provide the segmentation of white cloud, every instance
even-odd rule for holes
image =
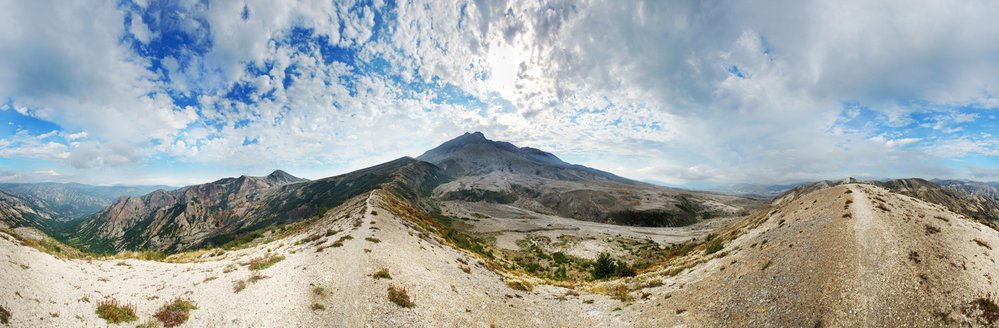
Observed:
[[[181,52],[161,60],[170,82],[147,70],[151,63],[118,41],[127,32],[146,44],[157,37],[156,30],[164,22],[146,22],[133,13],[129,31],[123,31],[123,14],[112,2],[78,7],[13,3],[0,5],[0,18],[16,27],[0,32],[0,96],[8,97],[25,113],[60,124],[67,132],[66,159],[78,168],[124,165],[163,155],[185,162],[244,168],[295,165],[317,173],[336,173],[421,151],[467,130],[481,130],[493,138],[555,151],[559,155],[636,178],[681,184],[690,181],[783,182],[863,173],[890,175],[948,174],[937,162],[961,154],[992,154],[997,150],[986,139],[938,139],[874,132],[867,128],[834,126],[843,113],[847,119],[865,119],[859,107],[843,112],[844,102],[873,110],[887,118],[889,126],[903,128],[915,122],[911,114],[934,107],[994,106],[998,83],[999,23],[988,15],[999,10],[999,4],[932,1],[915,6],[906,1],[804,1],[765,6],[755,3],[680,1],[637,2],[599,1],[505,2],[483,1],[461,2],[401,1],[380,27],[374,21],[376,8],[350,2],[313,1],[281,2],[255,1],[177,4],[185,19],[172,26],[211,46],[203,55]],[[322,50],[302,51],[286,42],[294,27],[308,28],[338,50],[349,49],[360,67],[327,62]],[[485,102],[484,108],[436,102],[446,84]],[[976,114],[956,113],[928,126],[959,136]],[[255,86],[250,106],[224,97],[235,84]],[[198,96],[198,108],[176,106],[165,91]],[[363,72],[380,59],[389,62],[384,74]],[[409,83],[433,86],[414,91]],[[267,72],[246,71],[249,64]]]
[[[66,130],[86,130],[93,137],[110,142],[124,142],[139,148],[150,139],[167,139],[196,119],[192,111],[176,108],[170,98],[161,93],[163,87],[153,74],[146,69],[148,63],[119,41],[123,28],[123,14],[115,6],[113,0],[90,4],[35,1],[31,2],[6,2],[0,5],[0,20],[7,22],[9,27],[0,31],[0,86],[0,96],[9,99],[19,108],[26,108],[25,114],[56,123]]]
[[[132,35],[136,37],[140,42],[144,43],[148,43],[152,37],[152,33],[140,15],[131,15],[132,19],[129,31]]]
[[[899,146],[901,145],[905,145],[917,142],[921,140],[920,138],[900,138],[902,139],[898,139],[888,140],[885,142],[886,146],[891,147]]]

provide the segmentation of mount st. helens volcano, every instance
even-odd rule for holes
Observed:
[[[279,170],[265,177],[241,176],[169,191],[159,190],[140,197],[125,197],[95,214],[75,222],[58,237],[92,251],[111,252],[124,250],[153,249],[171,252],[226,243],[255,230],[307,219],[339,205],[345,200],[393,182],[411,199],[432,210],[438,202],[457,201],[507,204],[539,213],[587,221],[638,226],[685,226],[707,218],[742,214],[763,205],[758,201],[740,197],[667,188],[630,180],[610,173],[583,166],[566,163],[554,155],[534,148],[521,148],[506,142],[492,141],[478,132],[465,134],[428,151],[416,159],[408,157],[338,176],[312,181],[295,177]]]

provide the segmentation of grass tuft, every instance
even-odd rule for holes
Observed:
[[[705,250],[705,254],[707,255],[715,253],[722,250],[724,247],[722,240],[714,240]]]
[[[373,274],[374,279],[392,279],[392,277],[389,272],[387,268],[382,268]]]
[[[114,324],[136,321],[138,318],[136,314],[134,305],[120,303],[114,299],[106,299],[99,302],[96,311],[99,317],[107,321],[107,323]]]
[[[406,289],[401,287],[396,287],[393,285],[389,285],[387,290],[388,294],[388,299],[392,302],[402,307],[407,308],[411,308],[415,306],[415,304],[410,298]]]
[[[174,327],[182,324],[188,320],[190,316],[190,311],[198,308],[189,300],[180,298],[177,298],[159,309],[154,316],[162,323],[164,327]]]
[[[247,263],[249,270],[262,270],[268,268],[281,261],[285,259],[285,257],[280,255],[270,254],[265,256],[252,259]]]
[[[632,300],[629,289],[626,285],[619,285],[612,290],[612,297],[621,301],[626,302]]]

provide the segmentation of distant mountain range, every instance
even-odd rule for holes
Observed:
[[[168,186],[98,186],[75,183],[5,183],[0,185],[0,191],[6,192],[11,197],[16,197],[26,204],[28,204],[35,210],[46,215],[55,220],[66,221],[83,217],[97,212],[124,196],[136,196],[146,194],[159,189],[173,189]]]
[[[265,177],[244,176],[223,179],[210,183],[186,187],[171,191],[158,191],[144,196],[124,198],[114,204],[66,229],[64,237],[72,243],[93,251],[104,252],[139,249],[156,249],[170,252],[200,247],[222,245],[241,235],[261,228],[295,222],[315,215],[339,205],[349,199],[393,182],[408,190],[419,190],[422,183],[439,183],[434,180],[444,176],[443,172],[433,165],[410,158],[401,159],[338,176],[311,181],[295,177],[279,170]]]
[[[587,221],[636,226],[684,226],[715,217],[741,215],[762,207],[773,197],[773,204],[779,204],[816,190],[857,180],[827,181],[797,185],[738,185],[728,190],[744,196],[666,188],[632,180],[592,168],[568,163],[545,151],[487,139],[483,134],[476,132],[462,135],[426,152],[415,159],[407,157],[342,175],[309,181],[278,170],[264,177],[243,176],[170,190],[161,186],[131,186],[101,187],[76,184],[0,184],[0,222],[10,226],[30,226],[37,227],[68,243],[96,252],[114,252],[124,250],[153,249],[171,252],[223,244],[259,229],[305,220],[358,196],[376,189],[390,190],[408,200],[416,207],[434,213],[443,202],[483,202],[515,207],[539,213]],[[947,206],[958,213],[989,219],[999,218],[999,189],[996,184],[949,180],[900,179],[875,183],[897,192]]]
[[[389,189],[426,211],[435,211],[438,202],[455,201],[501,203],[542,213],[583,220],[628,225],[659,226],[682,226],[713,217],[733,215],[761,206],[763,202],[741,197],[665,188],[631,180],[603,171],[564,162],[553,154],[540,150],[487,139],[482,133],[467,133],[428,151],[416,159],[408,157],[338,176],[312,181],[298,178],[279,170],[265,177],[242,176],[173,190],[159,190],[140,196],[134,195],[107,202],[101,209],[96,201],[84,209],[58,212],[32,211],[36,206],[22,198],[5,207],[7,212],[18,212],[1,218],[10,225],[37,226],[64,241],[93,251],[106,252],[141,249],[156,249],[170,252],[225,243],[258,229],[295,222],[317,215],[354,197],[376,189]],[[70,219],[88,211],[95,211],[85,217],[57,225],[45,224],[57,219]],[[45,192],[37,192],[31,199],[41,199]],[[39,208],[54,208],[58,205],[47,205]]]

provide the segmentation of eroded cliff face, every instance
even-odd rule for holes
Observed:
[[[223,179],[211,183],[192,186],[170,191],[159,190],[140,197],[122,197],[115,203],[82,222],[78,242],[95,250],[104,251],[145,248],[172,250],[186,248],[201,242],[204,237],[238,229],[253,210],[262,205],[258,202],[276,187],[307,181],[288,175],[280,170],[270,175],[262,177],[245,176]]]
[[[434,165],[410,158],[402,158],[393,161],[341,175],[312,181],[296,178],[279,170],[265,177],[241,176],[169,191],[157,191],[144,196],[121,198],[114,204],[81,222],[68,241],[84,248],[99,252],[115,252],[123,250],[152,249],[172,252],[207,246],[220,246],[256,229],[291,223],[321,214],[353,197],[383,187],[388,183],[402,184],[409,194],[419,193],[421,189],[430,190],[445,179],[446,174]]]
[[[21,226],[33,226],[41,224],[43,221],[51,219],[49,214],[42,209],[38,209],[34,207],[27,201],[15,195],[6,192],[0,191],[0,226],[12,227]]]

